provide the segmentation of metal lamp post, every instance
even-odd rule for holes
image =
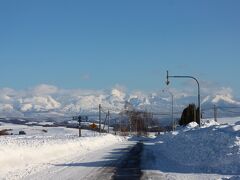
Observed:
[[[167,90],[163,89],[162,92],[168,92],[171,96],[172,109],[171,113],[172,121],[172,129],[174,132],[174,114],[173,110],[174,108],[173,107],[174,97],[173,93]]]
[[[195,77],[191,76],[169,76],[168,70],[167,72],[167,79],[166,84],[169,85],[170,83],[169,78],[188,78],[193,79],[197,82],[198,90],[198,104],[199,112],[199,116],[197,121],[198,121],[199,126],[201,126],[201,104],[200,100],[201,102],[200,97],[200,86],[199,82]]]

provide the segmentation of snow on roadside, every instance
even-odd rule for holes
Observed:
[[[35,171],[40,166],[49,163],[57,162],[64,159],[68,160],[73,158],[77,156],[82,156],[86,155],[89,151],[96,151],[99,149],[124,141],[124,138],[107,134],[103,135],[94,137],[84,137],[80,138],[75,135],[49,136],[43,136],[39,135],[35,136],[0,136],[0,162],[1,166],[0,173],[0,179],[19,179],[27,173],[31,174],[31,171]]]
[[[224,117],[222,118],[217,118],[217,123],[222,124],[229,124],[233,125],[238,122],[240,121],[240,117]],[[213,119],[203,119],[201,120],[205,122],[215,120]]]
[[[236,122],[235,124],[231,125],[221,125],[213,121],[206,121],[204,125],[200,127],[195,123],[191,123],[185,127],[181,128],[174,132],[166,133],[160,136],[153,140],[153,145],[149,147],[152,151],[156,159],[155,164],[149,169],[157,169],[161,171],[161,166],[157,163],[163,161],[162,157],[166,157],[170,162],[176,166],[176,168],[170,167],[169,169],[165,168],[165,172],[169,170],[172,172],[181,173],[203,173],[210,174],[233,175],[240,175],[240,122]]]

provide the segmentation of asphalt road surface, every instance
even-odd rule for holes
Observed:
[[[144,144],[132,141],[128,141],[130,142],[115,145],[102,149],[96,152],[91,152],[87,154],[83,157],[79,155],[79,158],[74,159],[69,162],[65,162],[61,164],[49,164],[44,168],[40,171],[32,175],[25,177],[24,180],[46,180],[51,179],[66,180],[77,180],[81,179],[88,180],[131,180],[140,179],[142,174],[141,173],[140,165],[141,153]]]

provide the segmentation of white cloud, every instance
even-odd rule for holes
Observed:
[[[233,96],[234,92],[232,88],[231,87],[227,87],[220,85],[220,84],[208,81],[202,81],[198,82],[200,83],[201,96],[208,96],[225,95],[229,95]],[[177,96],[181,98],[181,96],[196,96],[197,92],[197,86],[196,82],[191,80],[188,80],[184,82],[179,89],[171,88],[171,91],[175,93],[173,94],[177,94]]]
[[[55,86],[52,85],[42,84],[40,85],[39,85],[29,90],[31,94],[36,95],[49,95],[57,93],[59,89]]]

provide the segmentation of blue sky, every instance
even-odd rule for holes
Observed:
[[[208,81],[232,87],[236,93],[240,95],[240,84],[238,80],[240,64],[240,1],[236,0],[202,0],[197,1],[159,0],[146,1],[139,0],[103,1],[51,0],[25,0],[21,1],[3,0],[0,4],[0,61],[1,65],[0,78],[0,87],[9,87],[19,89],[30,87],[43,83],[50,84],[65,88],[75,88],[98,89],[110,88],[116,84],[123,85],[129,89],[154,90],[163,88],[167,68],[173,75],[193,75],[204,81]],[[179,80],[175,81],[173,86],[178,86]]]

